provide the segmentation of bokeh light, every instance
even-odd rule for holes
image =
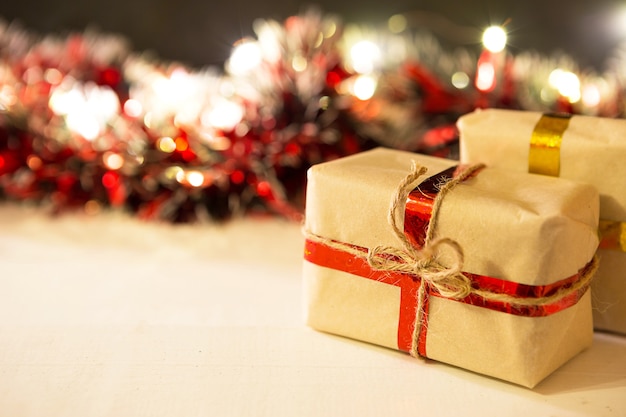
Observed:
[[[388,19],[388,26],[389,30],[393,33],[400,33],[406,30],[407,26],[407,19],[401,14],[397,14],[392,16]]]
[[[244,75],[250,72],[260,64],[262,60],[262,54],[258,43],[253,41],[244,40],[236,44],[226,65],[228,71],[234,75]]]
[[[572,72],[557,68],[550,73],[549,78],[549,84],[559,92],[559,94],[567,98],[572,103],[578,102],[581,98],[581,94],[580,81],[577,75]]]
[[[494,66],[491,62],[486,61],[482,62],[478,65],[475,84],[478,89],[485,92],[489,92],[495,88],[496,74]]]
[[[214,105],[203,112],[201,116],[201,122],[204,127],[212,127],[224,130],[231,130],[237,126],[237,125],[242,119],[244,115],[244,110],[241,105],[229,100],[222,99],[217,101]]]
[[[369,74],[373,72],[377,64],[381,58],[381,52],[379,48],[375,43],[366,40],[362,40],[353,45],[350,50],[351,65],[356,72],[362,74]]]
[[[491,52],[496,53],[501,52],[506,47],[507,41],[507,34],[504,29],[500,26],[489,26],[483,33],[482,42],[485,48]]]
[[[377,85],[377,81],[374,77],[367,75],[361,75],[356,78],[352,87],[352,92],[354,96],[361,100],[367,100],[371,98],[374,94],[376,90]]]
[[[452,75],[451,80],[452,85],[458,89],[464,89],[468,86],[470,82],[470,78],[469,77],[465,72],[459,71],[457,72],[456,72]]]

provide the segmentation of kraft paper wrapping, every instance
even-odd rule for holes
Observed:
[[[439,213],[437,236],[450,238],[460,242],[465,254],[464,271],[531,285],[546,285],[575,274],[591,260],[597,247],[598,192],[591,186],[554,178],[485,168],[477,176],[459,184],[445,197]],[[590,344],[592,339],[592,322],[589,291],[577,304],[555,314],[537,318],[517,316],[431,296],[426,350],[429,358],[529,387],[533,386]],[[305,228],[309,232],[327,238],[368,248],[378,245],[399,246],[387,222],[389,204],[400,182],[409,172],[412,160],[429,169],[423,180],[457,163],[453,161],[381,148],[312,167],[309,171]],[[313,264],[305,260],[303,269],[306,324],[316,329],[396,349],[400,296],[398,287]],[[445,255],[439,262],[446,264]]]
[[[573,115],[562,137],[560,148],[560,177],[592,184],[600,193],[600,219],[626,223],[626,120]],[[490,109],[476,111],[460,118],[458,124],[460,135],[461,161],[467,163],[481,162],[495,168],[528,172],[530,141],[534,128],[543,114],[538,112]],[[598,250],[600,265],[592,286],[594,325],[596,329],[605,330],[626,334],[626,252],[614,249],[602,249]]]

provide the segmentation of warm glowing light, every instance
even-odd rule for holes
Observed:
[[[540,92],[540,99],[545,103],[551,103],[555,101],[557,97],[556,96],[554,89],[550,88],[542,88]]]
[[[49,106],[54,113],[58,115],[67,115],[76,109],[81,108],[84,104],[84,100],[78,90],[74,89],[67,91],[59,89],[55,89],[52,93],[49,100]]]
[[[157,96],[157,99],[162,103],[169,103],[173,106],[179,106],[195,93],[195,88],[197,87],[193,82],[192,77],[183,69],[177,69],[171,72],[170,77],[160,77],[154,80],[152,87]]]
[[[296,55],[292,60],[292,68],[297,72],[302,72],[306,70],[308,63],[306,58],[300,55]]]
[[[120,103],[117,95],[109,86],[103,86],[87,85],[85,90],[86,102],[89,112],[99,119],[102,123],[106,123],[119,114],[120,108]]]
[[[167,168],[166,168],[163,175],[164,175],[166,179],[172,181],[172,180],[176,180],[181,183],[184,178],[184,172],[182,168],[178,166],[171,166]]]
[[[223,151],[228,149],[231,145],[231,140],[226,137],[220,135],[216,136],[212,135],[202,135],[202,137],[206,142],[211,149],[219,151]]]
[[[332,21],[327,21],[324,26],[323,33],[324,37],[329,38],[335,35],[336,31],[337,31],[337,27],[336,23]]]
[[[190,171],[186,173],[185,178],[189,184],[193,187],[199,187],[203,185],[204,183],[205,178],[203,174],[201,172],[197,171]]]
[[[594,85],[588,85],[583,88],[582,95],[582,100],[585,106],[590,107],[595,107],[599,105],[601,100],[601,95],[600,91],[598,87]]]
[[[42,160],[38,157],[34,155],[29,155],[26,162],[28,167],[33,171],[39,170],[42,166]]]
[[[196,123],[202,111],[208,104],[211,96],[219,96],[217,90],[222,83],[217,75],[210,72],[194,72],[182,66],[171,66],[167,72],[150,70],[134,75],[139,81],[129,90],[130,96],[124,103],[124,113],[129,117],[142,120],[149,129],[158,129],[162,126],[173,122],[175,126],[179,127]]]
[[[466,73],[459,71],[460,72],[456,72],[452,75],[451,80],[452,85],[458,89],[464,89],[468,86],[470,82],[470,78],[469,77]]]
[[[99,136],[106,126],[119,112],[119,100],[116,93],[107,86],[100,86],[90,83],[82,85],[70,79],[53,90],[49,100],[49,107],[57,115],[64,116],[68,128],[88,140],[92,140]]]
[[[319,32],[317,37],[314,43],[314,48],[319,48],[322,44],[324,40],[324,34],[321,32]]]
[[[407,27],[407,22],[406,18],[402,15],[401,14],[397,14],[392,16],[388,19],[388,26],[389,30],[393,33],[400,33],[404,31]]]
[[[496,80],[495,77],[495,68],[491,62],[483,62],[478,65],[476,79],[475,83],[477,88],[482,91],[486,92],[490,91],[494,89]]]
[[[124,104],[123,108],[126,115],[133,118],[137,118],[140,117],[143,112],[143,107],[139,101],[135,99],[128,99]]]
[[[237,90],[235,86],[231,81],[227,80],[222,80],[222,81],[219,86],[219,92],[222,96],[226,97],[230,97],[234,95],[235,94]]]
[[[374,94],[376,90],[377,84],[377,80],[371,76],[363,75],[356,78],[352,87],[352,92],[354,96],[361,100],[367,100],[371,98]]]
[[[578,102],[581,98],[580,83],[578,76],[571,72],[558,69],[554,69],[549,76],[549,84],[559,92],[559,94],[567,98],[572,103]]]
[[[171,153],[175,151],[176,149],[176,144],[174,140],[170,137],[165,136],[167,137],[161,137],[157,142],[157,147],[163,152],[167,153]]]
[[[29,68],[25,70],[22,76],[23,81],[28,84],[33,84],[37,83],[42,80],[43,76],[42,71],[38,66],[34,66]]]
[[[12,86],[6,85],[0,87],[0,110],[6,110],[13,106],[17,103],[17,97],[14,90]]]
[[[550,85],[554,88],[558,89],[560,79],[565,71],[564,71],[560,69],[555,69],[550,73],[549,78],[548,80]]]
[[[507,39],[507,34],[501,26],[491,26],[486,29],[483,33],[482,41],[485,48],[493,53],[497,53],[502,51],[506,47]]]
[[[182,152],[186,151],[189,147],[188,141],[181,137],[177,137],[174,141],[175,145],[177,151]]]
[[[355,71],[361,74],[368,74],[373,72],[377,63],[381,60],[381,52],[378,46],[370,41],[364,40],[355,44],[350,50],[351,64]]]
[[[111,170],[116,170],[121,169],[124,163],[124,160],[122,156],[116,153],[112,152],[106,152],[103,156],[103,162],[106,167]]]
[[[242,41],[236,45],[227,63],[227,68],[230,73],[234,75],[244,75],[260,65],[262,58],[261,50],[257,42],[249,41]]]
[[[74,111],[66,116],[66,123],[69,129],[90,141],[96,139],[100,133],[100,126],[97,119],[92,115],[85,111]]]
[[[225,130],[231,130],[239,124],[244,115],[244,111],[240,104],[227,100],[220,100],[215,103],[213,107],[204,111],[201,116],[201,123],[205,126]]]
[[[182,184],[183,183],[186,181],[186,175],[185,171],[181,168],[177,167],[179,169],[171,172],[175,173],[175,178],[178,182]]]
[[[319,105],[320,109],[325,110],[330,106],[331,101],[329,96],[322,96],[319,100]]]
[[[63,75],[62,74],[58,69],[54,68],[50,68],[45,71],[44,76],[45,81],[52,85],[57,85],[61,83],[63,79]]]
[[[101,210],[100,204],[97,201],[93,200],[88,200],[84,205],[84,210],[86,214],[90,215],[94,215],[98,214]]]

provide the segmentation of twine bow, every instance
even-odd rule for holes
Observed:
[[[399,272],[417,276],[431,287],[435,289],[446,298],[463,299],[471,293],[471,284],[469,279],[461,273],[463,262],[463,251],[459,244],[454,240],[447,238],[436,239],[420,250],[413,248],[407,238],[403,239],[405,245],[404,249],[378,246],[368,251],[367,260],[372,269]],[[451,267],[444,267],[435,260],[439,247],[444,245],[449,246],[456,258]]]
[[[426,233],[424,246],[420,249],[415,247],[400,228],[398,219],[404,212],[406,201],[409,194],[413,189],[417,180],[427,172],[427,168],[418,165],[413,161],[411,171],[400,183],[390,205],[387,218],[393,232],[402,244],[401,248],[386,246],[379,246],[369,249],[367,256],[368,263],[374,270],[402,272],[420,277],[420,285],[418,291],[418,302],[411,351],[411,356],[419,356],[418,349],[418,340],[424,320],[424,307],[429,288],[433,288],[446,298],[463,299],[472,292],[471,280],[462,273],[464,258],[463,250],[457,241],[447,238],[433,238],[439,209],[445,194],[461,181],[465,179],[483,165],[478,165],[470,167],[454,178],[441,186],[433,205],[431,219]],[[450,267],[445,267],[436,261],[437,255],[442,246],[448,246],[455,257]]]
[[[447,238],[441,238],[433,239],[434,227],[443,195],[459,182],[459,177],[453,179],[442,186],[433,206],[430,224],[426,233],[425,242],[422,249],[417,249],[407,237],[398,225],[398,219],[404,212],[405,203],[409,194],[413,189],[416,181],[428,171],[425,167],[420,167],[413,161],[411,171],[399,185],[390,206],[387,219],[393,232],[402,244],[402,248],[377,246],[368,251],[367,260],[372,269],[401,272],[415,275],[420,277],[422,281],[435,289],[445,297],[458,299],[466,297],[471,291],[471,282],[462,272],[464,256],[461,246],[454,240]],[[450,267],[444,267],[435,260],[441,246],[448,246],[455,258]],[[463,180],[470,174],[463,173]]]

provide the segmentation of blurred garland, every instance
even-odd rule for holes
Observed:
[[[444,50],[431,33],[405,30],[395,34],[385,28],[343,26],[338,18],[311,11],[281,22],[260,20],[254,27],[257,38],[240,41],[224,68],[191,69],[180,63],[167,63],[131,52],[124,37],[90,32],[60,36],[39,37],[12,24],[0,25],[0,199],[42,203],[57,211],[80,208],[91,214],[109,206],[131,212],[142,218],[177,222],[222,220],[233,216],[271,213],[297,219],[302,212],[306,171],[311,165],[380,145],[455,158],[456,118],[478,107],[500,107],[546,111],[564,111],[611,117],[623,117],[624,78],[621,63],[626,57],[619,49],[606,74],[583,72],[566,56],[544,57],[528,51],[518,54]],[[549,81],[555,69],[575,75],[584,99],[573,100]],[[486,61],[495,69],[491,85],[481,90],[476,87],[477,68]],[[360,57],[353,54],[356,44],[371,48]]]

